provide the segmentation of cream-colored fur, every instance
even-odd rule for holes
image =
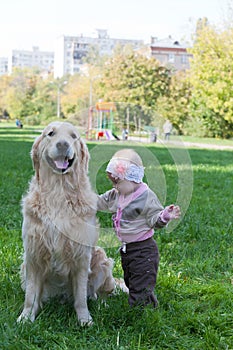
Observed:
[[[105,252],[101,247],[97,247],[93,249],[91,263],[91,273],[89,274],[88,287],[88,296],[93,299],[97,299],[97,295],[103,298],[112,293],[115,288],[116,284],[115,280],[112,275],[112,271],[114,263],[112,259],[107,257]]]
[[[104,298],[115,290],[116,287],[120,287],[124,291],[120,286],[125,283],[118,279],[114,279],[112,275],[112,271],[114,264],[114,259],[108,258],[103,248],[97,246],[92,249],[91,263],[90,266],[91,269],[88,276],[87,295],[90,298],[96,300],[98,296]],[[63,301],[73,298],[71,281],[64,279],[64,276],[60,276],[56,274],[52,273],[49,277],[48,281],[44,283],[42,299],[43,302],[47,301],[50,297],[61,296]],[[25,290],[26,286],[26,270],[24,262],[21,266],[21,273],[22,289]]]
[[[98,238],[98,230],[96,224],[96,195],[92,192],[87,173],[88,169],[89,154],[86,146],[75,127],[68,123],[55,122],[48,125],[39,137],[34,142],[31,154],[36,175],[32,179],[28,192],[22,201],[23,215],[23,222],[22,233],[24,249],[24,261],[22,265],[22,277],[25,288],[25,297],[24,308],[17,321],[27,319],[34,321],[43,300],[58,294],[62,294],[66,290],[73,295],[74,305],[80,324],[91,324],[92,320],[87,305],[87,288],[92,297],[101,292],[102,287],[106,281],[105,274],[101,278],[94,276],[95,264],[90,268],[92,253],[97,254],[99,248],[94,248]],[[106,269],[111,281],[112,262],[106,258],[106,262],[110,265]],[[102,271],[105,267],[101,261],[96,269]],[[88,276],[90,276],[88,288]]]

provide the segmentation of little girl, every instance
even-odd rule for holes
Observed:
[[[154,294],[159,263],[159,253],[157,245],[153,238],[154,228],[161,228],[167,225],[170,220],[179,218],[181,209],[177,206],[171,205],[164,208],[153,191],[142,181],[144,174],[144,169],[142,161],[139,155],[133,149],[122,149],[114,154],[107,167],[106,171],[110,180],[112,181],[114,188],[101,195],[98,196],[98,210],[114,212],[113,219],[114,228],[118,237],[122,244],[120,250],[122,267],[124,272],[124,281],[129,290],[129,302],[130,306],[151,304],[155,307],[159,304]]]

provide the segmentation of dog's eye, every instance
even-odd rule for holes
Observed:
[[[77,135],[73,133],[72,132],[71,137],[74,139],[78,138],[77,137]]]
[[[53,131],[54,130],[50,131],[47,135],[51,137],[54,136],[55,132]]]

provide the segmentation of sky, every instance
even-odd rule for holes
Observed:
[[[1,15],[0,20],[0,57],[6,56],[11,49],[31,50],[33,46],[39,46],[40,50],[54,51],[55,43],[56,38],[62,35],[71,35],[78,36],[82,34],[85,36],[96,36],[96,29],[106,29],[111,38],[139,39],[144,40],[145,44],[150,42],[151,35],[162,39],[170,35],[177,41],[184,39],[189,40],[190,34],[194,32],[196,21],[200,18],[207,17],[210,23],[217,26],[221,25],[227,19],[229,12],[229,6],[233,5],[233,0],[113,0],[67,0],[3,0],[0,6]]]

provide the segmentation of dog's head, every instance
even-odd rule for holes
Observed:
[[[45,163],[55,174],[66,174],[72,171],[75,165],[79,164],[80,168],[86,172],[88,171],[89,152],[78,131],[73,125],[67,122],[52,122],[43,131],[41,135],[36,139],[33,145],[31,155],[36,173],[38,174],[41,162]]]

